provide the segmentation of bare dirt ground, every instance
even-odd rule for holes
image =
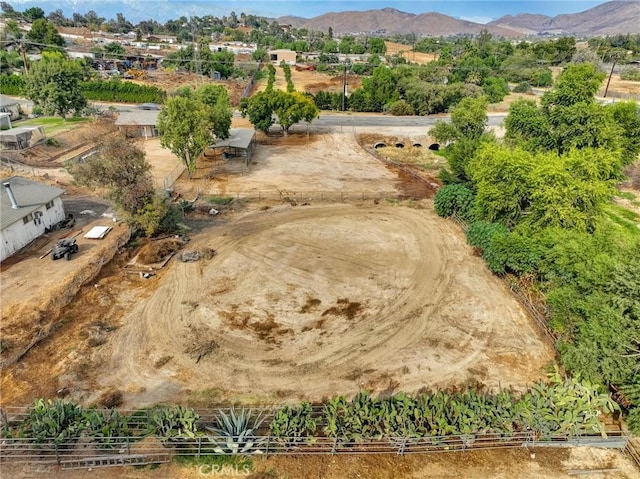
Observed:
[[[513,479],[570,479],[578,477],[587,477],[591,479],[633,479],[638,477],[638,471],[626,457],[614,450],[587,448],[561,449],[545,449],[537,448],[471,452],[451,454],[412,455],[401,457],[390,455],[346,456],[314,456],[255,458],[251,472],[246,472],[240,467],[237,473],[225,474],[220,472],[214,473],[210,467],[184,466],[172,463],[153,468],[114,468],[89,470],[85,469],[62,471],[54,467],[3,464],[3,473],[8,477],[19,479],[42,477],[54,479],[147,479],[160,477],[175,479],[188,479],[208,477],[227,479],[240,476],[249,479],[346,479],[355,478],[378,479]]]
[[[287,137],[265,137],[261,134],[257,135],[259,144],[247,169],[244,165],[244,158],[234,158],[229,161],[201,159],[191,182],[181,179],[177,186],[180,191],[199,189],[205,194],[238,195],[273,195],[279,192],[328,192],[339,193],[343,191],[353,194],[383,192],[396,192],[397,175],[385,168],[383,164],[361,148],[355,134],[324,133],[308,135],[302,131]]]
[[[438,55],[434,53],[424,53],[412,51],[412,46],[393,42],[385,41],[387,49],[387,55],[400,54],[408,61],[414,63],[425,64],[437,59]]]
[[[160,146],[160,142],[159,138],[151,138],[141,142],[140,146],[144,149],[147,161],[152,167],[152,173],[156,188],[163,188],[165,184],[165,178],[169,177],[174,173],[181,170],[182,161],[170,151]]]
[[[131,404],[149,404],[171,398],[171,393],[215,388],[224,397],[255,403],[302,397],[315,400],[338,393],[355,393],[358,389],[415,391],[423,387],[444,387],[477,381],[492,386],[523,385],[541,378],[542,369],[554,356],[505,287],[485,270],[480,258],[473,258],[455,226],[436,217],[430,210],[391,206],[313,205],[295,208],[288,206],[243,215],[228,224],[209,228],[206,235],[194,238],[188,248],[214,248],[219,254],[206,263],[173,263],[150,297],[128,312],[106,346],[93,359],[104,366],[99,382],[102,390],[121,387]],[[165,356],[173,358],[160,368],[155,365]]]

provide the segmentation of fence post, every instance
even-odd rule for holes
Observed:
[[[198,447],[197,458],[200,458],[201,454],[201,446],[202,438],[200,437],[198,437]]]
[[[400,455],[404,455],[407,441],[407,438],[403,436],[402,441],[400,447],[397,454]]]
[[[127,455],[130,455],[131,453],[130,447],[131,447],[129,439],[129,437],[126,437],[125,440],[126,440],[127,450]]]
[[[54,443],[54,445],[56,460],[57,464],[60,465],[60,460],[58,448],[58,444],[56,443]]]
[[[270,436],[271,435],[267,436],[267,441],[266,446],[265,457],[268,458],[270,442]]]
[[[336,451],[338,439],[337,436],[334,438],[334,442],[331,450],[331,454],[334,455]]]

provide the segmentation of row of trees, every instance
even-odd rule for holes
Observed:
[[[307,95],[297,92],[291,79],[290,66],[283,63],[282,67],[287,83],[287,91],[274,90],[275,77],[276,71],[274,65],[268,65],[268,79],[266,89],[247,98],[243,98],[240,103],[240,110],[243,117],[248,117],[255,129],[268,134],[272,126],[277,122],[286,136],[292,126],[302,121],[310,122],[319,115],[319,110],[312,98]]]
[[[514,103],[505,122],[506,132],[504,142],[499,142],[484,130],[486,115],[481,100],[465,99],[452,111],[452,124],[437,124],[431,132],[439,141],[450,144],[445,150],[451,168],[442,175],[448,184],[439,191],[435,199],[436,211],[444,217],[456,213],[470,223],[467,234],[469,243],[478,249],[493,272],[513,275],[515,282],[535,296],[537,291],[551,313],[549,324],[559,337],[557,346],[562,364],[568,371],[590,380],[618,387],[628,399],[631,427],[640,428],[640,380],[638,374],[640,341],[640,233],[637,228],[638,216],[610,202],[626,166],[636,161],[640,150],[640,109],[633,101],[600,106],[593,99],[604,77],[592,64],[567,66],[552,89],[544,94],[540,105],[525,100]]]

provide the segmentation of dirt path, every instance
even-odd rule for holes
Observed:
[[[241,467],[226,474],[209,466],[183,466],[176,464],[165,464],[158,467],[85,469],[62,471],[54,467],[3,464],[3,474],[14,479],[45,477],[53,479],[149,479],[160,477],[170,479],[191,479],[209,477],[224,479],[243,477],[250,479],[339,479],[352,478],[385,479],[573,479],[586,476],[590,479],[634,479],[638,477],[638,471],[627,457],[614,450],[599,449],[583,447],[571,449],[516,449],[446,454],[412,455],[401,457],[389,455],[343,456],[314,456],[254,458],[251,471],[246,471]]]
[[[437,218],[430,210],[380,205],[369,206],[333,205],[292,208],[288,206],[252,213],[229,224],[213,227],[194,238],[189,248],[216,248],[218,255],[206,263],[173,263],[152,295],[123,316],[121,326],[92,361],[101,365],[100,390],[122,389],[129,404],[141,405],[187,398],[205,389],[217,391],[217,399],[232,399],[255,403],[298,398],[319,399],[326,395],[355,393],[358,389],[415,391],[423,387],[434,388],[479,381],[491,387],[513,385],[519,387],[541,378],[541,370],[554,356],[508,291],[486,269],[480,259],[471,256],[462,236],[453,223]]]

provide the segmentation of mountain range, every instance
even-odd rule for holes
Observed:
[[[640,1],[611,1],[579,13],[557,15],[553,17],[535,14],[506,15],[487,24],[476,23],[433,12],[417,14],[403,12],[393,8],[387,8],[364,11],[348,11],[327,13],[310,19],[292,16],[286,16],[275,19],[281,24],[287,24],[299,28],[327,31],[331,27],[336,35],[361,33],[400,34],[413,33],[426,36],[446,36],[460,34],[476,34],[485,29],[496,35],[508,37],[516,37],[528,35],[559,34],[587,36],[640,33]]]

